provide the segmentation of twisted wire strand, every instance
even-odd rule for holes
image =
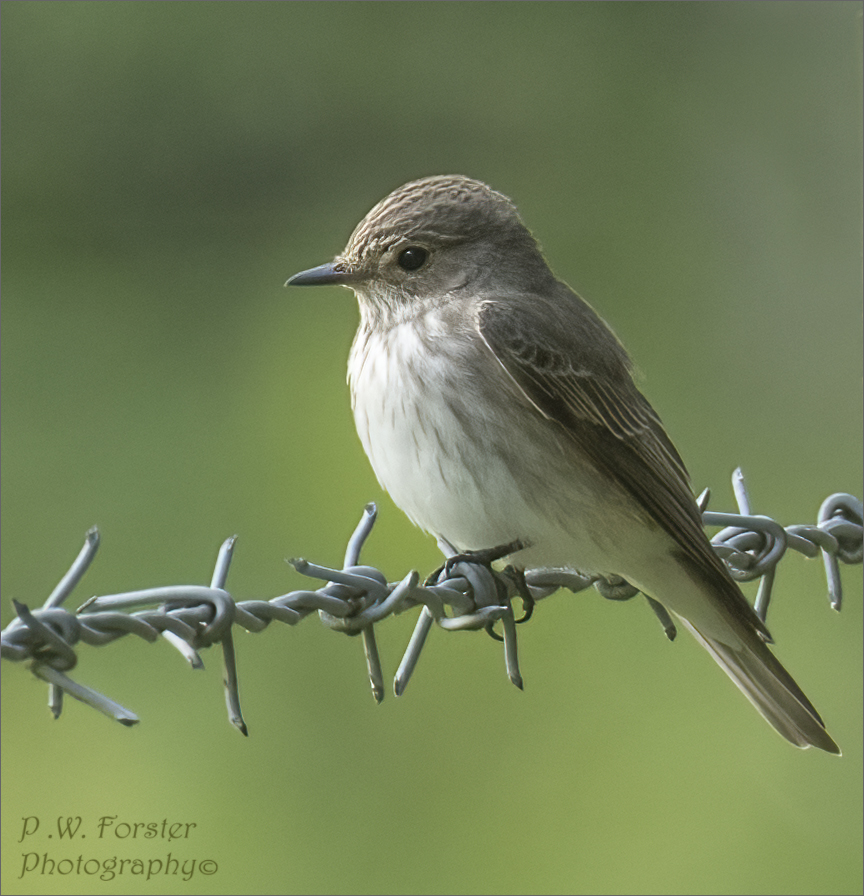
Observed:
[[[374,504],[368,504],[347,545],[342,569],[331,569],[299,558],[288,561],[300,574],[327,583],[315,590],[298,590],[267,600],[234,601],[225,586],[237,536],[232,536],[221,545],[209,586],[180,585],[91,597],[74,612],[62,607],[95,557],[100,542],[97,529],[89,530],[80,553],[39,610],[13,600],[17,615],[2,632],[1,658],[17,662],[30,660],[32,673],[49,683],[49,706],[55,718],[61,714],[66,693],[130,727],[140,721],[134,713],[105,696],[72,680],[67,674],[77,663],[76,644],[105,645],[132,633],[150,642],[162,637],[179,650],[192,668],[204,668],[199,651],[218,643],[222,648],[226,705],[230,721],[245,735],[249,733],[242,715],[232,629],[235,624],[251,632],[262,632],[273,620],[293,626],[316,611],[322,623],[337,632],[361,637],[372,694],[380,704],[386,690],[374,632],[375,623],[417,606],[422,609],[394,679],[394,692],[399,697],[407,686],[433,624],[449,632],[484,629],[503,642],[506,674],[521,689],[515,625],[528,620],[534,604],[562,588],[578,593],[591,585],[609,600],[627,600],[640,593],[623,579],[588,576],[566,569],[531,569],[521,576],[510,569],[495,571],[488,560],[447,551],[450,558],[431,582],[422,583],[416,570],[391,584],[380,570],[360,563],[361,551],[372,530],[378,512]],[[711,542],[737,581],[761,580],[753,609],[765,621],[777,566],[789,548],[812,558],[820,554],[824,560],[830,606],[839,612],[843,603],[839,564],[862,564],[863,503],[850,494],[834,493],[821,504],[816,525],[792,525],[785,528],[767,516],[752,514],[743,475],[736,469],[732,482],[740,513],[735,514],[707,511],[708,489],[697,499],[706,526],[722,527]],[[645,596],[670,641],[677,634],[672,619],[660,603]],[[519,596],[527,612],[517,621],[511,602]],[[501,637],[491,627],[501,621]]]

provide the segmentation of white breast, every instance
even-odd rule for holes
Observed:
[[[478,484],[460,459],[458,446],[464,443],[466,435],[454,407],[464,406],[464,396],[459,395],[452,359],[430,352],[411,322],[398,325],[383,333],[360,330],[353,346],[349,366],[349,379],[356,428],[379,482],[414,523],[436,535],[447,536],[448,520],[460,496],[479,498]]]
[[[444,334],[441,322],[429,311],[420,330],[408,321],[381,332],[360,328],[349,361],[349,378],[356,428],[379,482],[415,524],[461,550],[491,548],[520,539],[535,546],[520,557],[539,565],[577,565],[583,569],[595,568],[599,552],[589,532],[597,503],[593,488],[584,489],[579,467],[561,450],[548,424],[529,404],[505,393],[512,387],[495,360],[471,335]],[[573,488],[556,491],[550,502],[548,475],[553,481],[568,482]],[[537,437],[546,438],[547,452],[538,451]]]

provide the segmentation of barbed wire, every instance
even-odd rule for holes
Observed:
[[[505,666],[510,681],[522,688],[517,652],[516,625],[529,619],[535,603],[564,588],[577,593],[592,585],[606,599],[627,600],[640,593],[623,579],[588,576],[567,569],[493,570],[487,556],[468,557],[451,552],[445,565],[422,584],[416,570],[391,584],[379,569],[360,563],[360,553],[373,528],[378,509],[369,503],[347,545],[342,569],[331,569],[298,558],[288,562],[301,574],[328,583],[315,590],[298,590],[271,599],[235,602],[225,587],[237,536],[228,539],[221,545],[209,586],[192,585],[163,587],[92,597],[73,612],[62,607],[94,559],[100,538],[96,527],[87,532],[83,549],[39,610],[13,600],[17,615],[2,632],[2,659],[31,662],[32,673],[49,684],[49,707],[55,718],[61,714],[65,692],[129,727],[140,721],[133,712],[65,674],[78,664],[77,643],[102,646],[132,633],[150,642],[162,637],[179,650],[193,668],[203,668],[200,651],[217,643],[222,647],[225,695],[230,722],[245,735],[249,733],[242,715],[232,629],[235,623],[250,632],[262,632],[273,620],[294,625],[316,611],[322,623],[333,630],[361,638],[373,697],[380,703],[386,690],[374,629],[376,623],[417,606],[422,609],[393,681],[396,696],[404,693],[434,623],[446,631],[484,630],[503,642]],[[738,468],[732,476],[738,514],[707,511],[710,492],[706,489],[697,500],[705,526],[723,527],[710,541],[738,582],[761,579],[753,608],[763,621],[767,616],[777,565],[789,548],[812,558],[821,553],[825,567],[830,606],[839,612],[843,603],[839,563],[862,564],[862,502],[850,494],[832,494],[820,506],[816,525],[782,526],[768,516],[752,514],[743,475]],[[663,605],[645,595],[670,641],[676,635],[675,625]],[[525,609],[522,619],[516,619],[512,603],[519,596]],[[502,634],[493,630],[500,621]]]

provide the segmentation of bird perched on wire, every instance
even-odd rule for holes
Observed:
[[[436,176],[408,183],[387,196],[357,225],[344,251],[329,263],[292,276],[289,286],[338,284],[352,288],[358,299],[361,320],[350,355],[348,372],[356,429],[380,483],[414,523],[461,552],[482,552],[508,545],[510,563],[517,567],[567,567],[602,577],[620,576],[677,616],[771,725],[792,744],[840,753],[814,707],[766,645],[771,637],[706,539],[683,463],[654,410],[632,382],[630,357],[611,330],[590,306],[555,277],[510,199],[480,182],[461,176]]]

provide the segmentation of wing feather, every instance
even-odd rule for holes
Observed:
[[[757,630],[764,639],[771,640],[766,628],[750,607],[705,536],[684,463],[666,433],[657,414],[632,381],[630,359],[612,332],[592,309],[561,283],[561,290],[551,298],[540,297],[485,300],[478,309],[477,327],[480,337],[529,402],[544,416],[556,422],[605,475],[624,489],[675,540],[678,555],[739,622]]]

